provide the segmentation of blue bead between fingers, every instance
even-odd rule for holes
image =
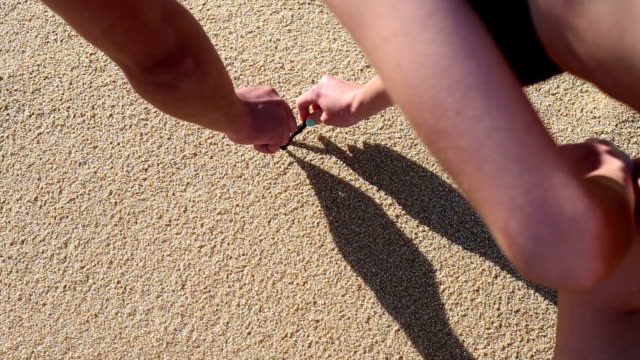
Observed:
[[[306,123],[306,125],[311,127],[312,126],[318,125],[317,124],[313,119],[309,118],[310,119],[307,119],[305,123]]]

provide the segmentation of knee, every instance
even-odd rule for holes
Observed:
[[[639,110],[640,102],[637,95],[640,87],[634,80],[640,72],[640,48],[636,43],[637,35],[640,35],[640,26],[636,15],[640,9],[640,3],[633,1],[622,1],[615,4],[605,1],[575,0],[530,0],[531,11],[536,30],[548,54],[559,66],[573,74],[593,83],[609,95]]]
[[[585,48],[586,43],[581,30],[581,22],[580,17],[582,0],[530,0],[529,3],[532,17],[535,28],[538,35],[549,56],[563,69],[575,74],[584,72],[586,66],[582,60],[584,56]]]
[[[600,70],[612,59],[620,59],[620,52],[625,51],[615,39],[615,34],[619,32],[630,23],[620,20],[620,6],[613,6],[608,2],[583,0],[530,0],[530,6],[535,28],[542,42],[552,59],[565,69],[579,76],[587,78],[596,69]]]

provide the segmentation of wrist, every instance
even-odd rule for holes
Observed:
[[[351,115],[361,120],[362,120],[374,115],[384,110],[392,105],[391,101],[386,93],[387,92],[376,92],[368,91],[367,86],[355,91],[351,95]]]
[[[365,119],[370,115],[367,110],[368,106],[368,102],[365,96],[363,89],[358,90],[354,91],[348,95],[348,103],[352,105],[350,105],[350,112],[351,116],[355,118],[359,121]]]
[[[236,96],[235,100],[232,105],[228,117],[227,129],[223,130],[229,139],[238,144],[250,144],[251,120],[251,113],[246,103]]]

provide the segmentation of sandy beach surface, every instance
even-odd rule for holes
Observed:
[[[0,359],[546,359],[552,355],[556,309],[554,292],[525,282],[499,253],[486,229],[409,127],[398,109],[391,109],[350,129],[311,128],[299,137],[301,145],[268,157],[249,148],[233,145],[220,134],[165,116],[137,97],[116,67],[37,1],[6,0],[0,1],[0,276]],[[364,84],[375,73],[367,60],[319,0],[184,1],[203,26],[218,49],[237,86],[273,85],[290,104],[326,73]],[[583,82],[565,74],[526,90],[547,126],[560,143],[577,142],[593,136],[611,140],[634,156],[639,156],[639,116]]]

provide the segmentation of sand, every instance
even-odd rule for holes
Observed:
[[[134,94],[117,68],[37,1],[3,0],[0,4],[0,350],[1,359],[543,359],[552,356],[556,310],[554,293],[525,282],[499,253],[482,224],[395,108],[349,129],[311,128],[298,138],[304,145],[269,157],[230,143],[221,135],[159,113]],[[273,85],[289,103],[326,73],[363,83],[375,74],[365,58],[320,1],[247,0],[185,1],[214,41],[237,86]],[[593,136],[611,140],[638,157],[638,116],[580,80],[564,75],[526,90],[553,135],[561,142],[577,142]]]

